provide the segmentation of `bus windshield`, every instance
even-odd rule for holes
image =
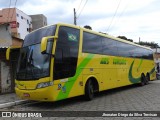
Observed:
[[[40,48],[41,39],[44,37],[48,36],[52,36],[55,34],[56,26],[48,26],[50,27],[46,27],[33,32],[29,34],[25,37],[23,45],[20,51],[20,55],[17,69],[16,78],[18,80],[35,80],[40,79],[40,78],[49,76],[49,72],[51,56],[46,54],[42,54]],[[54,44],[48,41],[48,45],[51,46]],[[53,48],[52,47],[48,47],[51,48]]]

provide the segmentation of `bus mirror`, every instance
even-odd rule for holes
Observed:
[[[41,53],[46,53],[47,45],[48,38],[47,37],[43,37],[41,43]]]
[[[7,48],[6,53],[6,60],[10,60],[10,55],[11,51],[16,49],[20,49],[20,47],[18,46],[13,46],[15,47],[11,47]]]
[[[9,60],[10,58],[10,52],[11,48],[7,48],[6,55],[6,60]]]
[[[49,46],[54,44],[49,44],[51,41],[53,43],[54,40],[58,38],[59,37],[53,36],[46,36],[48,37],[43,37],[41,41],[41,53],[43,54],[48,53],[46,54],[51,54],[52,49],[51,51],[51,48],[53,47]]]

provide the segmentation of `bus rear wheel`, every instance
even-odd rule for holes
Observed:
[[[141,81],[140,85],[143,86],[146,84],[146,79],[144,74],[142,74],[141,77]]]
[[[91,79],[89,79],[86,84],[85,89],[85,99],[89,101],[93,99],[94,95],[94,87],[93,83]]]
[[[145,79],[146,79],[145,85],[146,83],[146,85],[149,84],[150,78],[149,74],[147,74]]]

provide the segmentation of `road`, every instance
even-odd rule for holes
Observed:
[[[82,96],[69,99],[51,103],[38,102],[33,104],[29,104],[31,103],[16,106],[8,108],[4,108],[1,110],[12,111],[160,111],[160,80],[155,80],[157,81],[152,81],[147,85],[144,86],[134,85],[129,86],[106,91],[96,94],[94,99],[91,101],[85,101]],[[134,120],[141,119],[143,118],[138,117],[138,118],[133,117],[129,119]],[[117,118],[117,117],[113,119],[115,119],[119,120],[120,119],[128,119],[123,117]],[[154,117],[153,120],[157,120],[160,119],[160,118]],[[152,119],[150,118],[146,118],[147,120]],[[104,118],[100,118],[98,119],[102,119]],[[90,118],[85,118],[88,119]]]

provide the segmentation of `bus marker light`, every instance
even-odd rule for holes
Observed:
[[[60,90],[62,87],[62,85],[60,84],[58,84],[58,89],[56,90]]]

